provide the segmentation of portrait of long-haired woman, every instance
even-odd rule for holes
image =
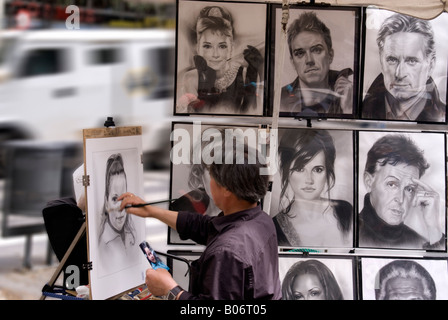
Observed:
[[[345,300],[340,286],[333,273],[327,265],[316,259],[310,259],[308,260],[300,260],[294,263],[288,270],[282,281],[282,298],[285,300]]]
[[[276,226],[280,246],[291,246],[348,247],[353,246],[353,213],[352,200],[353,181],[351,176],[353,168],[352,147],[346,142],[351,142],[351,132],[334,133],[340,147],[344,142],[346,150],[337,152],[333,136],[326,130],[304,129],[287,129],[282,132],[278,149],[279,175],[277,186],[279,190],[278,206],[275,211],[271,212]],[[342,153],[346,153],[342,160],[336,166],[336,157]],[[344,180],[337,184],[338,179]],[[340,176],[336,176],[339,171]]]
[[[126,256],[128,250],[136,245],[136,230],[131,216],[127,214],[125,210],[120,210],[121,201],[117,201],[118,197],[127,191],[127,179],[122,156],[119,152],[109,156],[106,163],[105,182],[105,190],[103,208],[100,214],[98,238],[99,248],[99,254],[105,259],[100,259],[108,262],[113,261],[114,257],[118,257],[121,259]],[[108,266],[104,268],[111,270],[115,266]],[[101,262],[104,267],[106,264]]]

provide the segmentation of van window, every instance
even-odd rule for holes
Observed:
[[[67,71],[67,65],[63,59],[66,50],[60,48],[50,49],[37,49],[28,51],[25,56],[24,60],[22,64],[21,72],[19,72],[19,77],[29,77],[45,75],[51,75],[61,73]]]
[[[155,81],[156,86],[150,93],[147,98],[151,99],[158,98],[166,98],[173,97],[174,93],[174,84],[175,62],[175,49],[172,47],[165,47],[161,48],[151,49],[147,51],[147,56],[148,66],[151,71],[153,77],[156,77]]]
[[[122,62],[122,53],[120,49],[118,48],[98,48],[100,49],[95,49],[88,52],[88,63],[91,65],[99,65],[119,63]]]

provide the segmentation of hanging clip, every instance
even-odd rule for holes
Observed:
[[[89,262],[82,264],[82,269],[90,271],[93,269],[92,262]]]

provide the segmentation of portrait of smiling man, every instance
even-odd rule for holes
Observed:
[[[368,247],[406,249],[427,249],[440,250],[445,248],[445,232],[440,221],[441,205],[439,191],[422,178],[430,166],[422,151],[409,135],[398,133],[389,133],[376,140],[367,153],[364,171],[362,176],[366,191],[364,198],[364,206],[359,214],[359,247]],[[406,222],[416,214],[427,232],[423,234],[415,229]]]
[[[335,66],[331,67],[335,59],[335,54],[341,57],[342,53],[333,47],[340,44],[340,42],[349,43],[349,36],[343,39],[339,38],[332,40],[332,31],[320,17],[323,12],[311,11],[292,10],[287,32],[288,52],[289,60],[284,63],[293,71],[295,79],[282,87],[281,92],[280,111],[282,116],[313,116],[332,115],[351,114],[353,110],[353,66],[348,55],[342,70],[334,70]],[[293,13],[302,12],[295,18]],[[351,45],[347,45],[343,49],[349,49]],[[335,30],[337,36],[341,35]],[[285,77],[290,75],[288,71]]]
[[[365,94],[362,107],[362,118],[375,119],[432,122],[445,122],[446,110],[445,98],[440,94],[436,83],[433,78],[433,74],[436,67],[436,47],[435,34],[431,22],[402,14],[393,14],[384,20],[379,29],[376,39],[376,44],[378,48],[381,72],[373,81]],[[366,64],[369,60],[369,54],[366,50]],[[444,76],[446,77],[446,67]]]

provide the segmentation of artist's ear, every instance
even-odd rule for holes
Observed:
[[[372,185],[374,180],[374,176],[371,174],[367,172],[364,172],[364,177],[363,175],[364,180],[364,184],[368,193],[369,191],[370,193]]]
[[[234,194],[226,188],[224,186],[223,191],[223,196],[227,198],[231,196],[232,195]]]

